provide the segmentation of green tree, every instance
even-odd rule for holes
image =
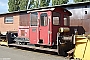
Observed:
[[[14,11],[23,10],[27,9],[28,3],[29,0],[8,0],[8,4],[9,8],[8,11],[10,12]]]
[[[33,9],[34,8],[38,8],[39,6],[39,0],[38,0],[34,1]]]
[[[30,2],[28,8],[28,9],[33,8],[34,2],[34,0],[30,0]]]
[[[52,0],[52,6],[56,5],[67,4],[68,1],[69,3],[69,0]]]
[[[39,0],[34,1],[36,0],[30,0],[30,2],[28,8],[28,9],[37,8],[38,8],[39,4]]]
[[[8,4],[9,8],[8,10],[9,12],[16,11],[17,11],[19,6],[17,5],[18,3],[17,4],[18,1],[13,0],[9,0]]]
[[[37,8],[42,7],[49,6],[50,0],[31,0],[29,5],[29,9],[32,8]]]
[[[74,2],[81,2],[90,1],[90,0],[74,0]]]
[[[40,0],[40,7],[42,7],[49,6],[50,0]]]
[[[20,10],[26,10],[28,5],[29,0],[20,0],[20,5],[19,3]]]

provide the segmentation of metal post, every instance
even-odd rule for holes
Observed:
[[[58,31],[57,36],[57,52],[59,52],[58,48],[59,49],[59,47],[58,47],[59,45],[59,38],[58,40],[59,36],[60,33]]]

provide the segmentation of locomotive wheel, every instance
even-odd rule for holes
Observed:
[[[36,47],[40,47],[40,45],[36,44],[35,45]]]
[[[21,42],[22,45],[27,45],[27,43],[25,42]]]
[[[65,50],[65,47],[60,45],[58,47],[58,55],[65,56],[67,56],[67,54]]]
[[[16,44],[21,45],[27,45],[27,42],[21,42],[17,41]]]
[[[25,45],[25,43],[23,42],[21,42],[21,45]]]
[[[20,42],[16,41],[15,43],[19,45],[20,45]]]

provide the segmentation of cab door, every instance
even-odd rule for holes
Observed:
[[[31,12],[30,15],[30,43],[33,44],[37,44],[38,36],[38,12]]]
[[[47,45],[49,42],[49,36],[48,32],[50,27],[49,26],[49,25],[48,12],[40,12],[39,15],[39,23],[40,21],[39,26],[39,43],[45,45]]]

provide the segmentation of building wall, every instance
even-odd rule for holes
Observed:
[[[18,31],[19,21],[19,14],[6,14],[4,15],[0,15],[0,32],[15,31]],[[6,18],[8,16],[13,16],[13,23],[4,23],[5,16]]]
[[[82,26],[84,29],[86,34],[90,34],[90,4],[86,3],[88,4],[84,3],[86,4],[82,3],[84,4],[77,4],[65,7],[67,9],[72,13],[72,16],[70,18],[70,26]],[[82,31],[82,30],[81,29],[81,31]]]

